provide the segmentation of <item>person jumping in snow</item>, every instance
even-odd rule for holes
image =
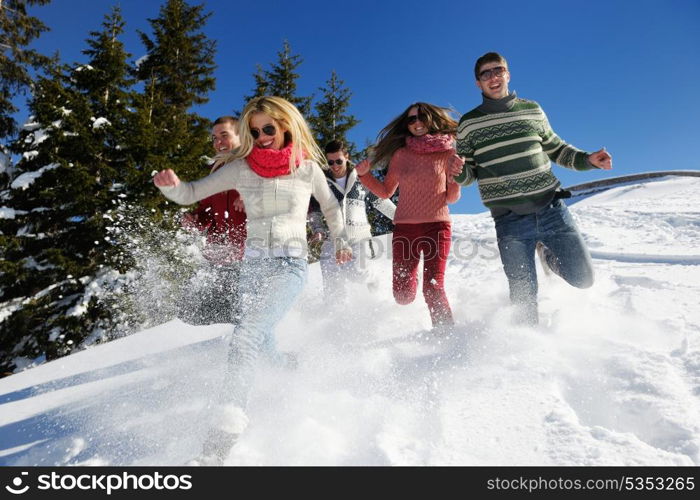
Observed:
[[[454,179],[461,185],[467,185],[476,180],[483,203],[490,209],[494,221],[502,264],[508,280],[511,300],[516,309],[515,322],[535,326],[539,321],[537,301],[538,287],[534,256],[537,252],[545,269],[558,275],[575,287],[586,288],[592,285],[594,277],[590,255],[580,234],[562,198],[567,194],[559,189],[560,183],[551,171],[551,161],[575,170],[612,169],[612,157],[604,148],[593,153],[586,153],[566,143],[554,133],[543,110],[536,102],[521,99],[508,89],[510,75],[506,59],[498,53],[490,52],[477,59],[475,67],[476,86],[482,91],[483,103],[460,118],[457,134],[457,153],[466,160],[464,171]]]
[[[180,204],[189,204],[218,192],[235,188],[240,192],[248,214],[248,234],[240,281],[242,300],[240,320],[230,336],[228,363],[220,404],[215,413],[216,421],[209,431],[202,454],[194,463],[205,465],[222,464],[248,422],[246,410],[258,355],[276,326],[292,306],[303,288],[307,272],[306,216],[311,194],[320,203],[336,247],[336,260],[346,263],[353,255],[347,243],[340,208],[329,188],[320,165],[325,159],[300,112],[284,98],[266,96],[251,99],[243,111],[239,125],[241,144],[239,148],[222,156],[224,166],[208,176],[195,182],[182,182],[170,168],[155,175],[154,182],[166,197]]]
[[[368,189],[381,198],[389,198],[400,187],[399,200],[394,219],[395,225],[392,240],[393,264],[393,291],[396,303],[409,304],[415,299],[417,288],[417,272],[422,252],[424,260],[423,275],[423,295],[428,306],[434,331],[451,329],[454,323],[452,312],[444,288],[444,275],[451,242],[451,221],[447,204],[456,202],[460,195],[459,186],[452,181],[452,174],[461,172],[463,161],[455,154],[454,139],[457,122],[449,116],[449,110],[428,103],[418,102],[411,105],[380,132],[373,157],[363,161],[356,166],[359,179]],[[384,164],[388,161],[389,167],[383,182],[368,173],[372,165]]]

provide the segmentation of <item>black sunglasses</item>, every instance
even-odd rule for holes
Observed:
[[[407,125],[411,125],[415,123],[419,120],[425,124],[426,116],[420,113],[419,114],[407,116],[406,123]]]
[[[274,136],[277,132],[275,127],[272,124],[262,127],[262,133],[268,136]],[[258,139],[261,131],[253,127],[250,131],[251,134],[254,139]]]
[[[335,159],[337,160],[328,160],[328,165],[331,166],[336,165],[340,165],[344,164],[345,160],[339,159]]]
[[[479,79],[482,81],[486,81],[492,78],[493,76],[497,77],[501,77],[508,69],[502,66],[498,66],[493,68],[483,71],[479,73]]]

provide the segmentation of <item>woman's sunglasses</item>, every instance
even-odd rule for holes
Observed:
[[[424,123],[425,123],[426,117],[425,115],[418,113],[420,114],[412,115],[408,115],[406,121],[406,125],[411,125],[415,123],[419,120]]]
[[[258,139],[262,133],[267,136],[275,136],[277,131],[273,125],[266,125],[260,130],[253,128],[249,131],[254,139]]]

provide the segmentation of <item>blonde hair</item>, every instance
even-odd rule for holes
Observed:
[[[285,131],[285,145],[290,142],[293,144],[292,153],[290,160],[290,172],[294,172],[297,167],[297,159],[300,163],[304,158],[314,160],[320,167],[326,163],[325,156],[316,143],[308,125],[298,109],[288,101],[280,97],[274,96],[262,96],[250,100],[244,108],[239,121],[240,147],[216,157],[225,163],[233,160],[248,157],[254,146],[254,140],[250,132],[249,122],[253,115],[263,112],[277,122]]]

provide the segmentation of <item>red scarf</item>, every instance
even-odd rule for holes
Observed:
[[[291,142],[280,150],[261,148],[254,146],[250,153],[246,158],[249,167],[258,175],[262,177],[271,178],[290,174],[290,169],[289,164],[292,153],[293,144]],[[301,158],[297,158],[295,162],[297,167],[301,162]]]
[[[406,146],[412,151],[420,154],[424,154],[447,151],[453,148],[453,143],[454,139],[451,135],[445,134],[436,134],[434,135],[428,134],[421,136],[410,136],[406,138]]]

